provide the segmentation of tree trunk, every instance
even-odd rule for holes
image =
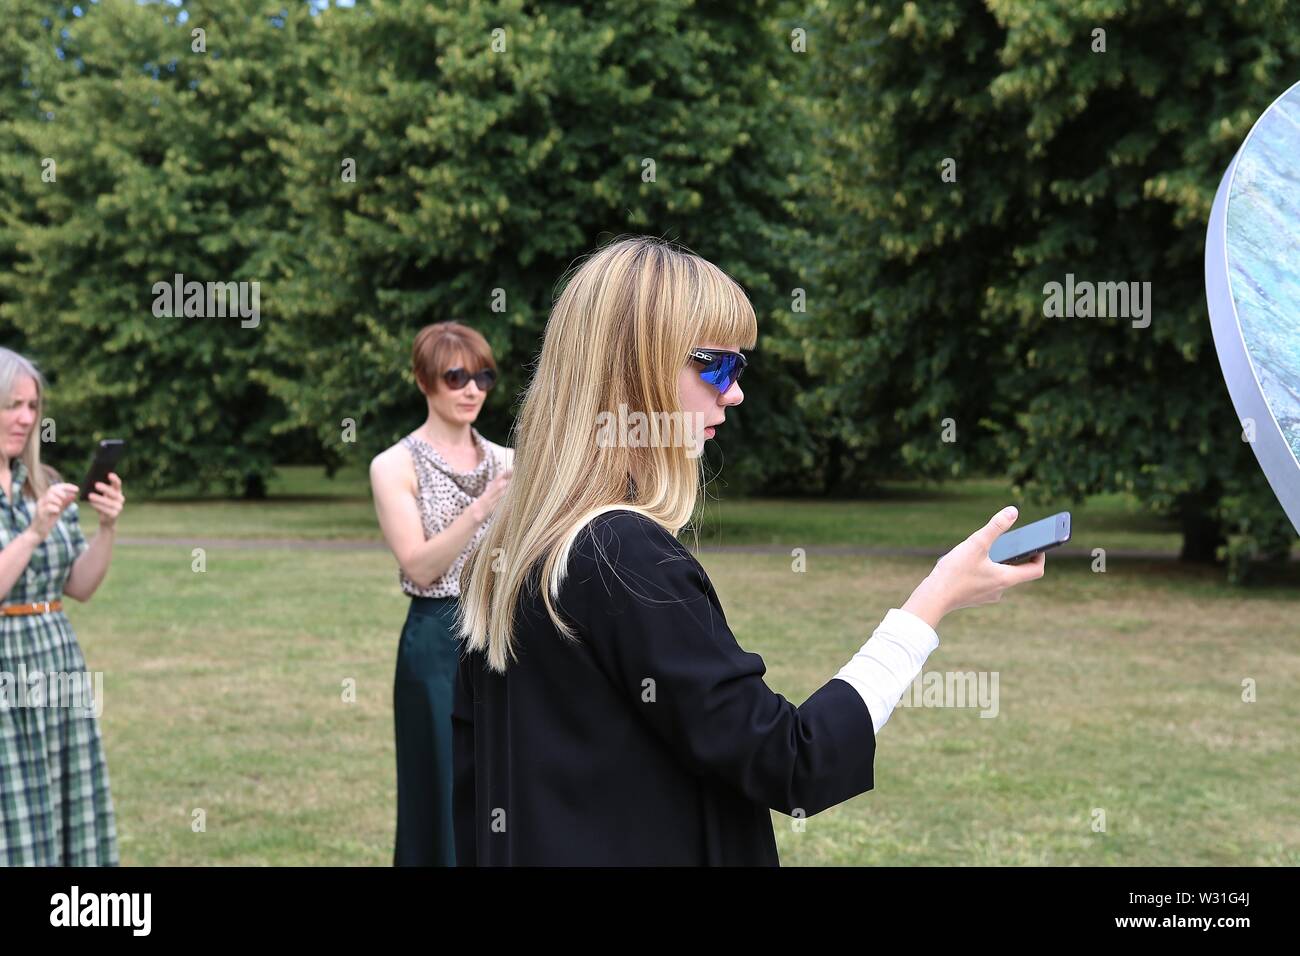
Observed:
[[[834,497],[843,492],[843,445],[838,436],[832,435],[827,444],[827,458],[823,475],[823,488],[826,495]]]
[[[1180,512],[1183,538],[1180,560],[1185,562],[1204,563],[1216,563],[1216,549],[1227,542],[1220,523],[1209,515],[1214,499],[1210,494],[1186,498]]]
[[[264,500],[267,496],[267,490],[265,482],[262,476],[258,474],[248,474],[245,478],[245,482],[243,496],[243,500]]]

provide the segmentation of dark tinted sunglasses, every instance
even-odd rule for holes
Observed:
[[[442,378],[451,389],[458,390],[464,388],[472,378],[480,390],[485,392],[491,389],[496,382],[497,376],[495,372],[489,368],[484,369],[472,374],[463,369],[459,367],[445,371]]]
[[[702,379],[717,388],[720,394],[726,393],[734,382],[738,381],[747,367],[748,361],[744,355],[735,351],[696,348],[692,350],[688,357],[703,366],[700,373]]]

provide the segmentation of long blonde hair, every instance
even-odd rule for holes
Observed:
[[[34,380],[37,393],[36,423],[28,437],[26,445],[18,457],[26,467],[27,478],[23,487],[23,496],[33,499],[39,499],[49,487],[51,482],[59,480],[58,473],[42,465],[40,461],[41,440],[40,435],[43,418],[43,409],[45,382],[39,370],[29,359],[7,348],[0,347],[0,401],[8,404],[21,377],[28,376]]]
[[[515,453],[512,483],[497,505],[489,530],[462,567],[458,630],[468,649],[485,651],[490,668],[502,673],[514,655],[513,629],[516,606],[525,587],[541,591],[547,613],[565,639],[578,639],[555,609],[573,541],[587,523],[602,513],[619,509],[636,510],[676,535],[691,518],[703,482],[702,459],[661,435],[660,413],[681,413],[677,383],[691,349],[708,342],[752,350],[758,337],[754,310],[740,286],[719,268],[683,248],[649,237],[621,238],[593,253],[573,271],[549,316],[537,365],[512,432]],[[642,448],[597,441],[598,422],[619,413],[620,404],[645,415],[649,439]],[[530,582],[530,573],[540,561],[540,574]]]

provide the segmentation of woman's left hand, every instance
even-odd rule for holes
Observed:
[[[122,486],[120,477],[115,473],[109,472],[108,482],[95,482],[96,491],[89,492],[88,500],[99,515],[99,526],[103,529],[113,529],[124,505],[125,497],[121,490]]]

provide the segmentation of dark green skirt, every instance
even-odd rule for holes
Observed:
[[[394,862],[396,866],[455,866],[452,807],[452,749],[451,710],[460,646],[452,630],[459,599],[413,597],[399,643],[394,690],[394,713],[397,767],[397,821]]]

